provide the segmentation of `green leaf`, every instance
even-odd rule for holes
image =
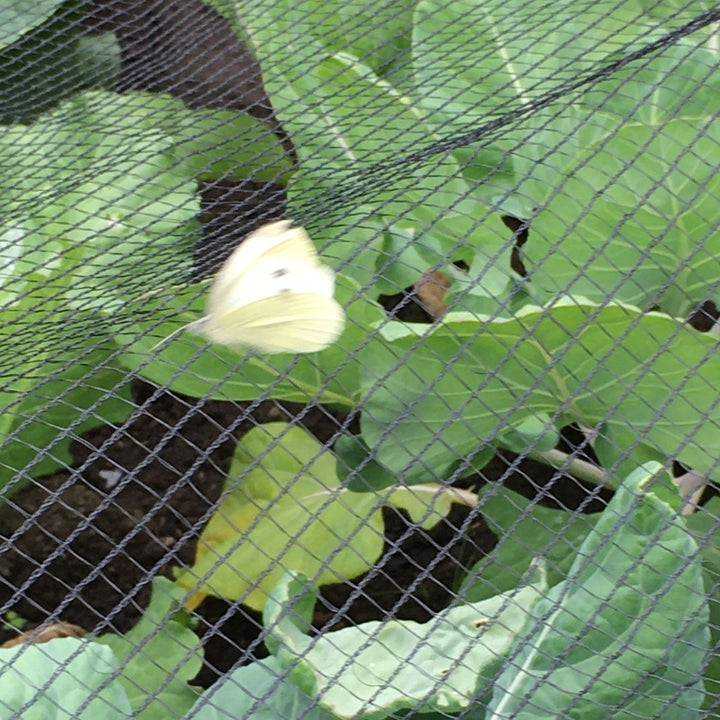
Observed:
[[[209,180],[220,178],[237,181],[244,179],[286,183],[294,165],[272,127],[245,112],[216,109],[190,109],[181,101],[169,95],[158,95],[147,93],[132,93],[123,96],[124,116],[121,123],[123,127],[133,127],[163,132],[174,140],[174,156],[181,161],[187,173],[196,179]]]
[[[293,44],[311,38],[323,47],[328,54],[349,53],[374,70],[378,75],[406,73],[409,56],[412,7],[402,0],[392,0],[376,6],[353,6],[339,0],[307,0],[300,5],[302,10],[293,18],[297,20],[288,26],[283,37]],[[284,0],[280,0],[264,10],[265,18],[272,17],[274,26],[298,8],[298,4]],[[292,68],[292,58],[289,53],[284,55],[279,43],[273,47],[270,61],[273,67],[283,66]],[[265,58],[267,38],[255,32],[252,36],[257,40],[261,56]],[[248,3],[244,16],[253,10]]]
[[[320,170],[326,175],[329,168],[348,169],[385,159],[389,145],[398,155],[414,149],[415,139],[426,132],[417,113],[407,99],[352,56],[341,54],[329,56],[320,48],[314,48],[309,41],[306,52],[316,49],[317,53],[306,66],[306,72],[300,75],[302,64],[295,65],[285,76],[273,75],[268,89],[282,125],[292,138],[303,168]],[[284,83],[283,87],[276,86],[280,79]]]
[[[287,674],[273,656],[238,668],[221,678],[199,698],[189,713],[185,715],[183,720],[238,720],[238,718],[252,718],[252,720],[291,720],[301,717],[305,720],[332,720],[336,717],[320,707],[287,678]]]
[[[592,11],[578,12],[577,6],[537,5],[517,0],[501,3],[476,3],[469,0],[421,0],[416,7],[413,41],[415,72],[420,85],[418,92],[424,106],[430,113],[441,113],[443,126],[449,121],[454,132],[483,124],[490,117],[541,97],[564,81],[575,78],[615,52],[641,46],[660,33],[645,18],[638,3],[631,0],[620,5],[612,0],[601,0],[593,4]]]
[[[593,3],[592,11],[578,12],[576,6],[556,4],[541,6],[517,0],[501,3],[479,3],[466,0],[423,0],[416,5],[413,35],[413,56],[418,102],[428,120],[444,137],[461,135],[485,125],[500,115],[523,108],[617,52],[642,45],[661,34],[644,16],[637,2],[618,3],[608,0]],[[574,97],[564,97],[561,105],[534,111],[528,118],[488,135],[480,142],[455,154],[471,164],[470,173],[477,178],[486,178],[485,195],[509,208],[519,202],[521,208],[509,213],[525,218],[533,207],[526,194],[531,183],[545,189],[550,175],[550,189],[557,184],[557,176],[552,171],[564,158],[573,159],[575,147],[585,147],[589,135],[602,134],[601,122],[587,111],[568,106]],[[511,175],[513,167],[523,187],[516,187]],[[510,191],[516,192],[515,198],[507,198]]]
[[[357,492],[380,491],[395,484],[397,480],[395,475],[391,473],[376,460],[360,436],[344,435],[337,439],[334,448],[336,459],[336,471],[339,479],[349,490]]]
[[[631,123],[640,123],[648,127],[661,127],[671,120],[678,119],[701,121],[708,120],[720,110],[720,73],[717,66],[717,49],[710,48],[711,40],[706,47],[699,46],[697,36],[693,34],[692,39],[681,39],[676,44],[665,47],[662,53],[637,64],[630,64],[597,83],[582,99],[582,103],[590,108],[599,108],[616,116],[618,128]],[[663,3],[661,8],[667,8],[670,3]],[[617,91],[620,86],[623,92]]]
[[[557,446],[560,439],[559,432],[547,414],[529,416],[517,425],[503,432],[499,439],[502,446],[518,454],[526,453],[530,451],[543,452],[551,450]]]
[[[113,32],[94,35],[84,35],[78,39],[76,56],[75,71],[78,76],[78,83],[84,88],[102,88],[107,90],[111,89],[121,72],[121,46]]]
[[[651,462],[662,463],[665,458],[663,449],[651,446],[640,440],[633,428],[624,426],[620,423],[610,423],[602,426],[601,430],[597,433],[593,445],[593,449],[597,456],[601,465],[616,477],[625,477],[642,465]]]
[[[198,692],[187,684],[199,671],[202,665],[202,650],[198,636],[188,627],[190,620],[179,604],[185,595],[166,578],[154,577],[150,604],[139,622],[124,636],[108,634],[100,637],[98,642],[108,646],[121,662],[122,673],[119,679],[127,694],[135,718],[139,720],[164,720],[171,713],[178,718],[191,707],[197,698]]]
[[[363,62],[348,52],[338,52],[322,44],[316,37],[329,36],[323,32],[322,17],[326,16],[332,23],[336,42],[346,45],[365,33],[352,33],[367,26],[366,18],[353,12],[353,19],[340,30],[332,6],[339,5],[335,0],[330,4],[305,3],[305,7],[282,0],[260,11],[249,4],[242,8],[243,19],[247,26],[263,71],[263,81],[281,125],[292,138],[303,168],[342,168],[385,158],[390,146],[396,153],[413,148],[413,140],[424,131],[417,114],[409,104],[409,100],[374,72],[369,63]],[[392,3],[379,13],[390,25],[384,26],[391,32],[393,8]],[[378,22],[378,13],[372,12],[372,22],[382,34],[385,21]],[[374,40],[371,35],[361,40],[369,49]],[[403,14],[396,21],[404,25]]]
[[[661,21],[669,28],[685,24],[714,6],[712,0],[666,0],[662,3],[657,3],[652,0],[640,0],[640,4],[647,15]],[[703,30],[709,34],[708,46],[713,46],[712,41],[716,39],[716,34],[717,29],[713,24]],[[672,50],[672,46],[668,46],[663,52]],[[703,32],[702,28],[697,32]]]
[[[64,4],[66,0],[14,0],[14,2],[0,7],[0,26],[2,30],[0,37],[0,48],[4,48],[12,44],[21,37],[46,21],[58,8]]]
[[[381,464],[411,482],[431,469],[443,478],[464,457],[497,442],[499,432],[541,412],[550,415],[558,428],[575,421],[582,426],[617,425],[640,440],[702,473],[712,467],[720,453],[720,440],[716,431],[720,418],[716,377],[720,376],[720,363],[714,341],[669,317],[614,303],[601,307],[583,300],[567,298],[543,309],[531,305],[517,312],[513,319],[491,319],[459,313],[447,315],[442,323],[429,331],[395,325],[396,335],[361,353],[363,397],[362,436]]]
[[[351,492],[342,486],[335,472],[335,457],[303,429],[282,423],[271,423],[253,429],[243,437],[233,458],[225,498],[201,534],[194,566],[177,580],[180,586],[194,592],[240,601],[257,610],[262,609],[271,590],[286,569],[301,572],[318,584],[345,582],[369,570],[382,554],[384,530],[381,505],[388,504],[405,509],[414,523],[429,529],[449,513],[451,502],[462,499],[457,493],[437,485],[416,486],[411,489],[396,485],[381,494]]]
[[[720,259],[698,240],[711,235],[720,219],[720,209],[715,199],[720,195],[720,178],[713,168],[720,162],[720,133],[710,113],[701,117],[676,118],[651,125],[634,122],[622,126],[600,147],[581,152],[549,202],[532,221],[530,238],[523,249],[526,266],[534,282],[549,293],[568,293],[599,301],[611,297],[645,307],[660,306],[665,312],[682,318],[708,297],[708,288],[717,287],[720,280]]]
[[[530,586],[474,604],[463,605],[445,610],[426,623],[393,620],[367,623],[312,637],[302,631],[303,620],[308,621],[307,600],[312,599],[302,578],[285,575],[275,589],[265,608],[264,624],[270,630],[265,643],[303,693],[315,698],[322,707],[340,718],[386,718],[402,711],[458,713],[479,702],[488,683],[494,676],[527,617],[528,609],[546,591],[543,584]],[[305,613],[297,604],[306,605]]]
[[[543,558],[546,567],[548,585],[553,586],[565,578],[580,546],[597,521],[598,514],[589,515],[544,507],[504,487],[486,486],[479,492],[479,504],[485,521],[498,538],[498,543],[491,553],[473,567],[464,581],[458,595],[468,602],[478,602],[501,592],[506,592],[518,586],[530,568],[535,558]]]
[[[292,171],[292,160],[271,128],[248,114],[227,110],[195,110],[181,115],[172,133],[179,139],[176,150],[179,157],[184,157],[193,176],[206,181],[220,178],[235,181],[247,179],[257,182],[272,182],[286,185]]]
[[[703,673],[706,695],[703,708],[716,708],[720,698],[720,655],[717,650],[720,646],[720,498],[715,496],[686,519],[688,529],[700,548],[703,564],[703,572],[710,612],[711,652]]]
[[[360,268],[359,280],[366,286],[371,297],[400,290],[418,280],[428,268],[442,267],[462,253],[467,261],[479,253],[485,266],[491,263],[499,276],[502,293],[510,273],[508,236],[497,217],[490,216],[481,196],[462,177],[460,166],[453,157],[438,157],[422,163],[416,160],[408,164],[402,178],[393,171],[398,157],[415,152],[419,142],[426,143],[436,138],[432,129],[426,126],[411,99],[350,53],[333,51],[314,38],[322,29],[322,17],[330,17],[335,3],[310,3],[301,7],[280,1],[272,6],[273,23],[268,23],[267,13],[248,6],[243,11],[264,72],[264,82],[282,125],[293,141],[301,168],[288,188],[289,212],[302,215],[313,198],[341,209],[316,239],[329,241],[326,253]],[[366,25],[353,9],[354,18],[342,32],[353,37],[353,27]],[[363,193],[357,194],[358,178],[368,171]],[[396,8],[392,3],[388,8],[389,18]],[[403,24],[404,12],[396,21]],[[362,248],[362,257],[353,257]]]
[[[48,316],[43,301],[50,302],[45,294],[36,291],[0,313],[7,321],[0,324],[0,345],[14,350],[0,359],[0,372],[6,381],[0,395],[0,407],[4,408],[0,420],[0,498],[18,490],[28,479],[69,467],[71,463],[70,443],[88,429],[105,424],[121,424],[135,407],[130,395],[130,381],[125,372],[114,363],[108,363],[108,351],[99,349],[98,337],[88,337],[87,323],[98,322],[92,316],[80,315],[74,319],[78,325],[68,321],[67,312]],[[79,342],[75,333],[84,324],[85,337]],[[45,337],[44,344],[38,345],[37,337]]]
[[[111,720],[127,720],[131,713],[130,703],[120,682],[112,677],[117,667],[117,662],[111,650],[95,642],[73,638],[58,638],[42,644],[22,644],[12,648],[0,649],[0,714],[5,718],[22,718],[26,720],[70,720],[78,717]]]
[[[677,513],[646,487],[658,472],[658,465],[637,470],[621,486],[580,549],[566,580],[553,588],[533,606],[526,625],[516,641],[511,661],[497,680],[486,720],[514,717],[519,720],[562,716],[587,720],[607,718],[610,710],[614,717],[698,719],[703,693],[700,671],[709,648],[708,609],[704,593],[699,550]]]
[[[133,100],[106,92],[91,92],[69,101],[31,126],[14,125],[0,138],[0,189],[5,199],[0,216],[1,240],[14,247],[14,264],[4,267],[0,280],[0,300],[13,300],[38,282],[28,271],[44,275],[43,289],[56,291],[58,305],[63,300],[84,311],[91,307],[113,315],[152,289],[177,278],[179,266],[190,266],[193,241],[199,234],[197,185],[175,155],[175,139],[154,128],[144,128],[131,120]],[[176,260],[159,264],[157,254],[162,247]]]
[[[108,81],[107,64],[100,54],[97,67],[92,68],[87,64],[89,45],[81,41],[80,30],[84,0],[66,0],[61,3],[44,0],[37,3],[21,2],[3,3],[0,14],[0,96],[4,99],[0,111],[0,123],[7,124],[30,122],[59,103],[91,87],[96,87]]]

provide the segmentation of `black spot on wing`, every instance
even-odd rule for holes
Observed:
[[[290,269],[283,266],[275,269],[271,272],[270,276],[273,281],[279,280],[289,275],[290,273]],[[291,292],[291,288],[286,286],[287,287],[281,287],[277,289],[278,294],[286,294]]]

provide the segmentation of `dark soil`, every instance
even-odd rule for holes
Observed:
[[[148,601],[152,576],[172,576],[173,567],[192,564],[197,537],[221,492],[233,450],[232,437],[215,446],[224,429],[236,426],[236,438],[258,423],[296,417],[301,407],[267,401],[250,413],[245,405],[197,401],[164,394],[149,403],[154,389],[138,381],[134,397],[143,410],[120,438],[108,444],[112,428],[98,428],[84,435],[73,447],[74,471],[43,478],[18,493],[0,509],[0,534],[11,539],[11,550],[0,555],[0,607],[13,610],[34,625],[61,619],[95,632],[125,632],[137,621]],[[230,107],[247,109],[273,124],[272,109],[260,81],[259,69],[220,16],[197,0],[95,0],[86,19],[87,28],[116,31],[123,48],[123,87],[170,91],[195,107]],[[386,542],[384,558],[374,571],[348,585],[325,588],[316,615],[315,626],[331,628],[390,616],[423,621],[448,604],[467,570],[496,545],[496,539],[479,516],[459,506],[430,533],[412,527],[401,513],[385,510]],[[259,639],[260,617],[245,608],[209,598],[198,609],[207,665],[197,680],[206,686],[237,662],[264,655]],[[206,237],[221,239],[230,249],[253,224],[284,214],[284,196],[274,186],[226,185],[204,187]],[[498,455],[480,477],[466,478],[461,485],[474,488],[486,482],[502,482],[532,497],[555,476],[548,468],[524,461],[509,470],[513,457]],[[332,437],[342,419],[322,408],[312,408],[300,421],[323,442]],[[565,507],[577,507],[588,494],[577,482],[567,479],[553,486]],[[107,471],[119,473],[119,484],[108,490]],[[13,634],[0,630],[0,642]]]

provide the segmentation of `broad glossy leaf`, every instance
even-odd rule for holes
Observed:
[[[557,447],[560,439],[559,433],[552,421],[546,414],[530,416],[514,427],[509,428],[501,436],[500,441],[503,447],[515,453],[520,454],[530,451],[546,452]]]
[[[307,586],[301,579],[286,575],[275,589],[264,611],[264,624],[269,628],[268,647],[301,690],[318,701],[321,706],[340,718],[386,718],[402,711],[458,713],[479,702],[526,619],[529,607],[547,590],[542,582],[477,603],[451,608],[440,613],[427,623],[394,620],[365,623],[312,638],[303,632],[303,625],[311,619],[312,606],[307,603]]]
[[[720,177],[715,169],[720,160],[720,130],[710,114],[701,118],[673,119],[658,127],[635,123],[624,125],[610,138],[581,155],[551,199],[532,222],[530,238],[523,249],[531,279],[548,293],[569,293],[600,301],[609,297],[647,307],[659,306],[667,313],[683,317],[707,297],[719,298],[720,256],[712,251],[708,238],[713,236],[720,218]]]
[[[347,486],[349,490],[360,492],[379,491],[396,484],[396,477],[385,468],[377,462],[359,436],[351,435],[343,435],[336,440],[334,447],[334,452],[336,456],[336,471],[341,482]]]
[[[0,190],[6,199],[0,212],[0,251],[10,254],[11,265],[4,265],[0,282],[11,298],[33,287],[51,285],[58,294],[57,305],[64,301],[83,311],[92,308],[111,314],[124,310],[129,303],[156,287],[178,278],[178,269],[189,266],[193,241],[199,234],[197,185],[175,153],[175,139],[157,128],[130,122],[135,100],[111,93],[90,92],[67,102],[29,126],[15,125],[0,137]],[[161,248],[172,261],[158,259]],[[33,273],[43,274],[42,284]],[[113,134],[106,131],[113,124]]]
[[[562,716],[587,720],[605,720],[608,716],[682,720],[698,719],[704,692],[699,671],[705,661],[709,643],[708,612],[697,545],[674,509],[660,500],[649,487],[660,466],[654,464],[633,473],[619,489],[578,552],[567,580],[554,587],[532,607],[531,616],[516,642],[511,661],[497,680],[486,720],[512,717],[521,720]]]
[[[641,441],[632,427],[624,426],[620,423],[609,423],[604,425],[598,433],[593,444],[593,448],[603,468],[608,470],[614,477],[625,477],[642,465],[649,462],[662,462],[665,456],[663,450]]]
[[[711,638],[711,646],[708,663],[703,672],[706,696],[703,708],[716,708],[720,698],[720,498],[716,496],[686,518],[688,529],[698,544],[702,557],[705,586],[708,597],[710,616],[709,626]]]
[[[590,108],[597,107],[618,117],[618,128],[629,123],[639,122],[648,127],[659,127],[673,119],[683,119],[702,123],[702,119],[714,116],[720,108],[720,70],[718,66],[717,49],[712,47],[712,34],[706,47],[699,45],[697,34],[662,49],[662,53],[639,63],[632,63],[597,83],[582,99],[582,104]],[[666,2],[655,7],[665,10],[670,3]]]
[[[58,2],[47,0],[36,2],[25,0],[2,3],[0,10],[0,95],[3,99],[0,109],[0,124],[9,125],[20,122],[32,122],[42,113],[93,84],[93,79],[102,80],[97,74],[85,72],[87,67],[75,72],[78,65],[82,66],[86,57],[78,52],[83,5],[79,0],[65,0]]]
[[[647,22],[638,3],[595,2],[580,13],[574,5],[540,5],[521,1],[477,3],[470,0],[422,0],[416,7],[413,41],[413,54],[419,104],[442,135],[459,135],[482,127],[504,113],[515,112],[530,104],[615,54],[643,44],[659,34],[655,26]],[[601,123],[586,110],[573,108],[570,103],[579,100],[575,92],[550,108],[535,110],[528,117],[494,131],[472,148],[481,155],[471,160],[474,168],[481,157],[485,175],[492,174],[488,188],[480,188],[490,197],[497,198],[509,212],[508,192],[511,188],[519,193],[513,202],[523,205],[510,213],[524,217],[532,208],[532,201],[526,197],[529,169],[540,189],[553,169],[562,163],[562,157],[573,158],[575,147],[582,147],[589,135],[602,134]],[[509,175],[511,163],[524,187],[518,191]]]
[[[321,708],[295,685],[287,679],[287,673],[273,656],[268,658],[239,667],[222,677],[201,696],[190,711],[184,716],[183,720],[238,720],[238,718],[252,718],[252,720],[293,720],[301,717],[305,720],[333,720],[336,716]]]
[[[299,24],[294,25],[293,32],[301,37],[311,37],[331,53],[350,53],[369,66],[380,75],[394,72],[396,77],[405,70],[409,60],[410,32],[412,24],[412,7],[402,0],[398,0],[365,6],[348,4],[339,0],[320,1],[308,0],[302,4],[302,16],[298,13]],[[281,0],[266,8],[266,12],[283,18],[298,7],[297,3]]]
[[[381,510],[383,503],[407,510],[412,521],[426,528],[432,527],[448,513],[452,502],[460,498],[450,490],[436,484],[412,487],[394,486],[381,493],[356,493],[342,487],[335,470],[335,457],[303,429],[282,423],[270,423],[251,430],[240,442],[231,466],[226,495],[201,535],[194,566],[177,580],[180,586],[194,592],[238,600],[258,610],[262,609],[270,591],[284,572],[291,570],[305,574],[317,585],[347,581],[370,569],[382,554],[384,528]]]
[[[652,0],[640,0],[640,4],[648,15],[661,21],[669,28],[685,24],[704,12],[714,7],[713,0],[666,0],[662,3],[657,3]],[[717,29],[712,25],[706,29],[709,34],[708,45],[711,45],[714,33]],[[663,50],[672,50],[672,46]]]
[[[549,5],[539,6],[521,1],[475,3],[470,0],[421,0],[416,7],[413,46],[416,75],[421,84],[423,106],[454,118],[453,125],[456,129],[473,124],[480,125],[488,118],[544,95],[562,82],[577,76],[618,51],[640,46],[659,33],[645,18],[639,3],[631,0],[620,5],[610,0],[600,0],[580,13],[574,5]]]
[[[299,57],[288,60],[292,65],[279,74],[280,66],[263,74],[281,123],[293,140],[303,169],[346,170],[386,159],[389,146],[398,154],[412,150],[416,143],[427,139],[428,132],[409,100],[351,55],[341,54],[332,55],[320,46],[315,45],[309,37],[303,37],[305,48]],[[275,42],[286,42],[273,26],[266,25],[266,32],[273,35]],[[266,47],[261,42],[258,47],[262,58]],[[297,9],[290,16],[302,14]]]
[[[395,337],[376,344],[361,355],[363,393],[361,425],[363,438],[382,464],[410,481],[425,474],[427,467],[442,476],[467,455],[496,442],[500,433],[530,416],[545,412],[559,428],[573,421],[585,427],[616,424],[649,445],[701,472],[713,467],[720,452],[720,397],[717,385],[720,363],[715,341],[660,313],[644,314],[630,306],[611,304],[601,307],[587,301],[566,298],[544,309],[530,306],[518,312],[513,319],[492,319],[457,313],[448,315],[441,324],[430,330],[398,326]]]
[[[155,576],[150,604],[138,623],[123,636],[108,634],[99,637],[98,642],[110,647],[120,662],[121,672],[119,680],[126,691],[135,717],[139,720],[162,720],[168,717],[168,713],[178,717],[192,706],[198,694],[189,684],[202,667],[202,650],[198,636],[188,627],[190,620],[179,604],[184,594],[166,578]]]
[[[0,373],[4,379],[4,386],[0,394],[0,405],[3,409],[0,419],[0,501],[31,479],[71,465],[70,443],[86,430],[105,424],[120,424],[128,417],[134,406],[130,394],[130,382],[125,372],[115,361],[108,362],[109,346],[103,333],[92,334],[87,328],[100,326],[99,317],[91,314],[62,312],[51,290],[31,293],[4,307],[0,315],[0,346],[13,350],[0,358]]]
[[[475,247],[487,257],[499,256],[496,265],[509,269],[509,251],[501,257],[508,233],[496,233],[496,219],[487,217],[488,210],[470,184],[462,180],[461,167],[451,158],[439,157],[423,162],[416,160],[406,163],[402,174],[396,171],[398,159],[435,139],[410,99],[349,53],[334,53],[314,39],[318,18],[329,9],[311,3],[307,8],[278,2],[270,10],[276,22],[268,24],[267,11],[260,16],[248,6],[246,18],[264,71],[264,81],[284,129],[291,135],[301,168],[288,189],[290,212],[302,217],[317,202],[336,207],[337,218],[318,239],[330,241],[327,254],[347,261],[354,267],[354,255],[363,250],[361,281],[367,267],[378,271],[381,283],[394,283],[400,289],[417,280],[431,265],[442,266],[460,252],[461,244],[467,239],[471,258]],[[345,242],[345,237],[353,225],[357,243]],[[388,259],[385,244],[397,240]],[[370,295],[375,298],[379,290],[372,288]],[[364,22],[355,17],[352,25]],[[416,253],[425,254],[420,263]]]
[[[130,717],[131,707],[121,683],[112,677],[118,663],[110,649],[92,641],[70,637],[66,637],[39,644],[24,644],[8,649],[0,649],[0,711],[5,718],[51,718],[55,720],[71,720],[80,716],[110,720],[125,720]]]
[[[137,92],[123,96],[123,117],[113,124],[116,134],[119,128],[138,128],[159,131],[173,138],[175,142],[174,156],[181,160],[184,169],[192,178],[207,180],[220,178],[237,181],[245,178],[258,181],[286,182],[292,169],[292,163],[271,125],[262,122],[248,113],[232,110],[189,108],[180,100],[171,96]]]
[[[393,27],[406,27],[410,14],[396,3],[387,3],[372,13],[373,34],[366,33],[370,23],[363,12],[352,12],[342,31],[338,32],[336,2],[326,3],[308,2],[301,5],[283,0],[260,10],[251,3],[239,3],[263,72],[263,80],[281,124],[292,138],[303,171],[318,167],[321,176],[333,170],[355,168],[359,165],[387,159],[389,152],[402,153],[427,136],[427,131],[407,97],[377,75],[373,68],[379,58],[373,36],[393,32]],[[372,51],[364,60],[358,57],[364,50],[357,43]],[[401,31],[398,43],[406,43]],[[331,33],[326,23],[332,23]]]
[[[476,563],[463,583],[458,595],[466,601],[476,602],[517,587],[527,572],[535,558],[543,558],[546,567],[548,584],[552,586],[564,579],[582,543],[597,521],[598,514],[589,515],[544,507],[506,488],[488,485],[479,492],[479,504],[484,520],[498,537],[498,543],[491,553]]]
[[[0,24],[3,29],[0,41],[0,47],[4,48],[11,44],[21,37],[46,21],[66,0],[16,0],[11,4],[4,5],[0,10]]]

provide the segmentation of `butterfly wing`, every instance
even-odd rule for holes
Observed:
[[[312,243],[303,228],[291,227],[289,221],[280,221],[261,228],[250,235],[233,253],[217,275],[209,296],[206,316],[195,326],[212,341],[227,345],[245,345],[267,352],[313,352],[325,348],[339,336],[344,324],[344,311],[334,299],[334,272],[322,264]]]
[[[306,268],[317,266],[322,267],[313,244],[303,228],[290,226],[290,221],[284,220],[266,225],[251,233],[230,256],[218,272],[212,285],[207,304],[207,315],[226,314],[231,308],[273,295],[287,269],[300,265]],[[331,286],[330,295],[334,292]]]
[[[322,350],[332,343],[341,334],[344,324],[344,311],[336,301],[314,293],[287,293],[255,301],[232,310],[203,328],[204,334],[214,342],[227,345],[244,345],[265,352],[307,353]]]

